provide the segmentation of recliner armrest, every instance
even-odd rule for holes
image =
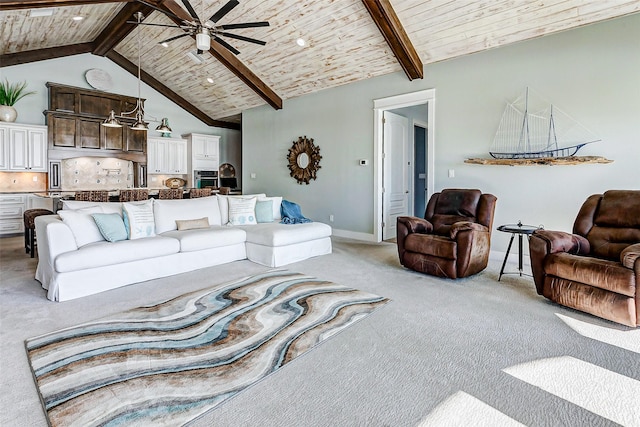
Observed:
[[[639,267],[640,270],[640,264],[638,264],[637,261],[640,257],[640,243],[636,243],[638,244],[633,244],[624,249],[621,253],[620,258],[622,264],[627,268],[634,269],[637,263]]]
[[[574,254],[587,255],[590,253],[590,245],[587,239],[579,235],[559,231],[541,230],[536,230],[532,235],[543,240],[547,243],[547,253],[549,254],[563,252]]]
[[[433,232],[433,225],[428,221],[424,219],[412,216],[402,216],[397,218],[397,222],[405,225],[410,233],[416,233],[425,234]]]
[[[469,221],[461,221],[455,223],[451,225],[450,232],[450,238],[455,240],[458,233],[462,231],[475,231],[488,232],[488,228],[482,224],[476,223]]]

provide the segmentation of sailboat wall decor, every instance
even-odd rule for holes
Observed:
[[[527,159],[569,157],[575,155],[579,149],[586,145],[600,140],[595,134],[553,105],[533,96],[528,87],[525,94],[514,101],[507,104],[490,150],[490,155],[497,159]]]

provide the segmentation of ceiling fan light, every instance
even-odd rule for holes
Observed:
[[[121,128],[122,124],[119,122],[115,116],[115,113],[112,109],[111,111],[108,118],[102,123],[102,126],[116,128]]]
[[[203,28],[202,31],[197,34],[196,35],[196,46],[198,50],[207,51],[211,48],[210,47],[211,38],[207,29]]]

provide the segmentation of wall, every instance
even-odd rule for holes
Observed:
[[[138,95],[137,78],[108,59],[90,54],[83,54],[74,56],[0,68],[0,79],[7,79],[11,82],[28,81],[28,90],[38,91],[35,95],[28,96],[19,101],[15,106],[18,111],[18,117],[16,122],[30,124],[45,124],[44,110],[48,109],[48,94],[45,82],[51,82],[91,89],[84,77],[87,70],[97,68],[107,71],[111,76],[114,83],[113,87],[109,92],[134,96]],[[240,131],[208,126],[144,83],[141,86],[141,97],[145,99],[145,114],[159,118],[168,116],[173,138],[190,132],[208,134],[221,135],[220,153],[222,162],[228,162],[234,165],[237,171],[241,169],[241,135]],[[150,123],[149,128],[154,129],[160,123]],[[153,130],[148,131],[155,136],[160,136]]]
[[[478,188],[498,196],[495,225],[520,221],[553,229],[570,230],[579,207],[588,195],[612,188],[639,189],[640,131],[640,13],[553,35],[426,66],[425,79],[411,82],[401,73],[376,78],[285,101],[283,110],[275,111],[266,105],[243,113],[243,173],[246,191],[281,195],[301,204],[304,214],[316,220],[327,222],[330,214],[335,216],[334,228],[367,235],[373,234],[373,168],[357,166],[357,159],[373,157],[373,99],[431,88],[436,90],[435,115],[435,190],[449,187]],[[579,155],[602,155],[615,162],[605,165],[507,167],[464,164],[464,160],[473,157],[486,157],[506,102],[520,95],[528,85],[599,135],[603,140],[582,149]],[[322,159],[317,181],[299,187],[289,176],[285,158],[291,143],[301,135],[312,137],[321,148]],[[494,248],[506,248],[509,235],[493,231]],[[455,178],[447,178],[447,169],[455,169]],[[251,172],[257,173],[257,179],[248,179]]]

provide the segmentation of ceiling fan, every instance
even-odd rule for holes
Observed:
[[[225,31],[239,29],[269,26],[269,22],[265,21],[220,25],[216,25],[220,20],[240,3],[236,0],[230,0],[216,12],[207,20],[201,20],[188,0],[181,0],[193,20],[185,20],[166,10],[144,1],[138,0],[139,2],[159,11],[170,17],[182,22],[181,25],[173,25],[155,24],[140,22],[130,22],[142,25],[157,26],[174,28],[178,28],[184,31],[184,33],[164,40],[159,42],[159,44],[165,44],[180,38],[187,36],[195,36],[196,42],[197,53],[200,54],[210,49],[212,39],[236,55],[241,52],[220,37],[226,37],[262,45],[267,42]]]

